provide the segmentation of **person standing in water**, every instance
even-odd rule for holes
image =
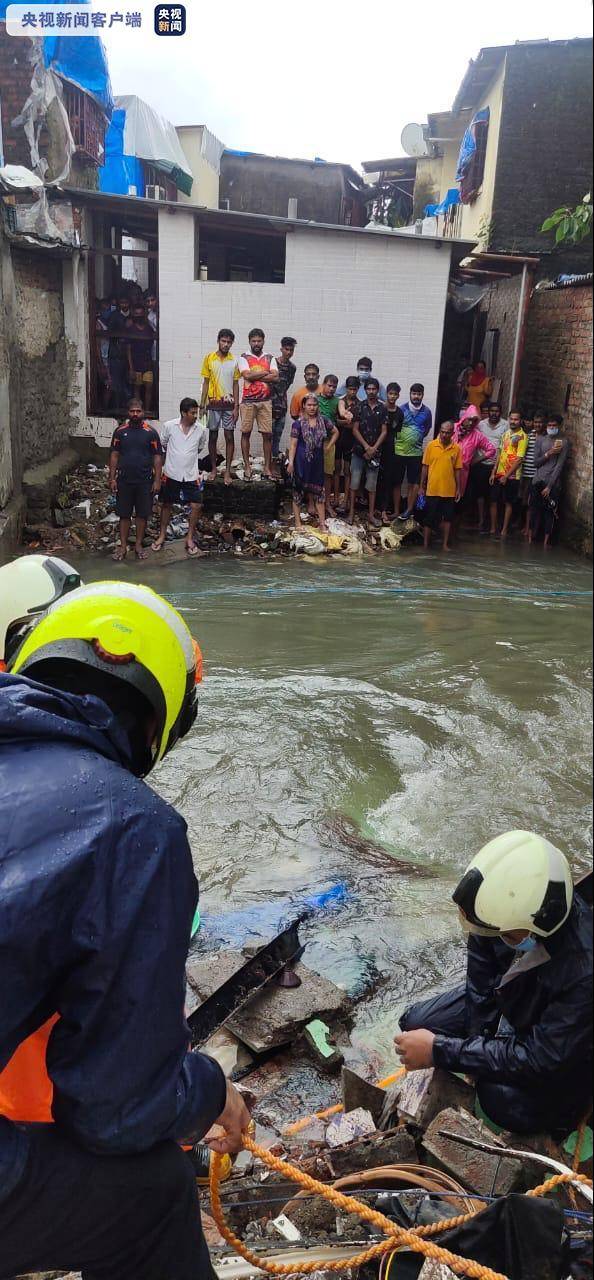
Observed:
[[[315,503],[320,530],[326,531],[324,452],[326,444],[334,445],[338,437],[338,430],[330,421],[322,416],[317,396],[311,392],[303,397],[300,417],[292,423],[289,451],[288,473],[293,481],[293,511],[296,529],[302,528],[300,509],[300,504],[304,497],[311,497]]]
[[[351,489],[349,515],[350,524],[354,522],[356,496],[363,483],[368,496],[368,515],[370,523],[376,527],[380,524],[375,511],[381,452],[387,435],[387,409],[385,404],[379,400],[380,383],[375,377],[369,377],[365,383],[366,399],[360,406],[358,421],[353,423],[353,452],[351,464]]]
[[[459,502],[461,497],[462,456],[460,445],[454,441],[454,424],[450,421],[442,424],[438,437],[427,445],[422,459],[421,492],[425,499],[423,514],[424,524],[424,548],[429,549],[432,532],[441,527],[443,534],[443,551],[450,550],[449,540],[455,512],[455,504]]]
[[[336,426],[339,399],[337,394],[338,378],[333,373],[325,376],[318,399],[320,411],[323,417]],[[324,456],[325,496],[326,513],[332,516],[337,515],[333,505],[334,478],[336,466],[336,450],[334,441],[328,440],[325,447]]]
[[[497,458],[490,477],[491,495],[490,511],[491,519],[491,537],[497,536],[498,507],[500,503],[504,505],[504,518],[500,536],[502,541],[507,538],[514,506],[519,497],[522,466],[528,443],[528,436],[523,429],[521,412],[514,411],[510,414],[509,427],[502,436]]]
[[[353,444],[353,428],[360,416],[360,403],[358,399],[358,378],[353,375],[347,378],[345,394],[339,397],[337,413],[337,422],[339,437],[335,447],[335,462],[334,505],[339,511],[349,510],[350,498],[350,478]],[[341,477],[344,485],[344,491],[341,499]]]

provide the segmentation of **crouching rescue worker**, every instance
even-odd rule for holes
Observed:
[[[202,1232],[193,1167],[181,1146],[205,1138],[218,1153],[237,1151],[250,1114],[213,1059],[188,1051],[189,1032],[184,1017],[185,963],[198,895],[184,820],[141,780],[193,725],[202,658],[181,616],[153,591],[129,584],[102,582],[74,590],[43,615],[10,658],[10,674],[0,675],[0,1004],[0,1069],[9,1063],[18,1046],[53,1017],[45,1063],[53,1091],[53,1124],[18,1124],[0,1113],[0,1278],[52,1269],[81,1271],[86,1280],[215,1280]]]
[[[453,895],[468,939],[467,984],[443,995],[415,1005],[403,1015],[396,1047],[404,1065],[411,1070],[436,1066],[471,1076],[476,1080],[478,1099],[486,1115],[495,1124],[519,1133],[546,1132],[563,1138],[591,1111],[592,1061],[592,911],[573,888],[570,867],[563,853],[547,840],[530,832],[511,831],[490,841],[473,860]]]

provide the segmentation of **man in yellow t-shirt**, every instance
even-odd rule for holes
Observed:
[[[450,550],[449,538],[456,504],[461,500],[462,453],[459,445],[453,441],[454,423],[449,421],[442,424],[437,438],[429,442],[424,449],[420,490],[423,499],[424,545],[426,549],[430,546],[432,532],[441,526],[443,531],[443,550]]]
[[[235,427],[239,417],[239,368],[231,349],[235,336],[231,329],[220,329],[217,340],[218,345],[216,350],[207,354],[203,361],[201,373],[203,380],[200,407],[201,418],[208,409],[209,451],[211,466],[209,481],[216,479],[218,433],[220,429],[224,430],[226,461],[225,484],[232,483],[231,466],[233,461],[235,444]]]
[[[509,416],[509,426],[502,436],[498,454],[490,478],[491,491],[490,510],[491,524],[490,533],[492,537],[497,537],[498,510],[501,502],[504,506],[504,515],[500,538],[506,540],[514,506],[519,497],[522,466],[528,445],[528,435],[523,428],[522,414],[514,410]]]

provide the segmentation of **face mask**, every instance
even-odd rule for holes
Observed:
[[[558,435],[559,431],[559,427],[547,427],[547,435],[554,437]]]
[[[366,368],[362,369],[358,369],[357,372],[360,382],[362,383],[368,378],[370,374],[370,370]]]
[[[537,942],[535,938],[529,936],[514,948],[519,953],[526,953],[530,952],[536,948]]]

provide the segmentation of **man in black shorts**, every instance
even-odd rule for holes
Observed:
[[[113,560],[122,561],[126,558],[131,518],[134,513],[136,529],[135,554],[140,561],[147,557],[143,542],[147,521],[151,515],[154,495],[160,491],[162,470],[162,453],[161,442],[157,431],[144,420],[142,402],[133,398],[128,405],[128,418],[114,433],[111,444],[110,463],[110,485],[112,492],[116,494],[116,512],[119,517],[119,528],[120,542],[113,555]]]

